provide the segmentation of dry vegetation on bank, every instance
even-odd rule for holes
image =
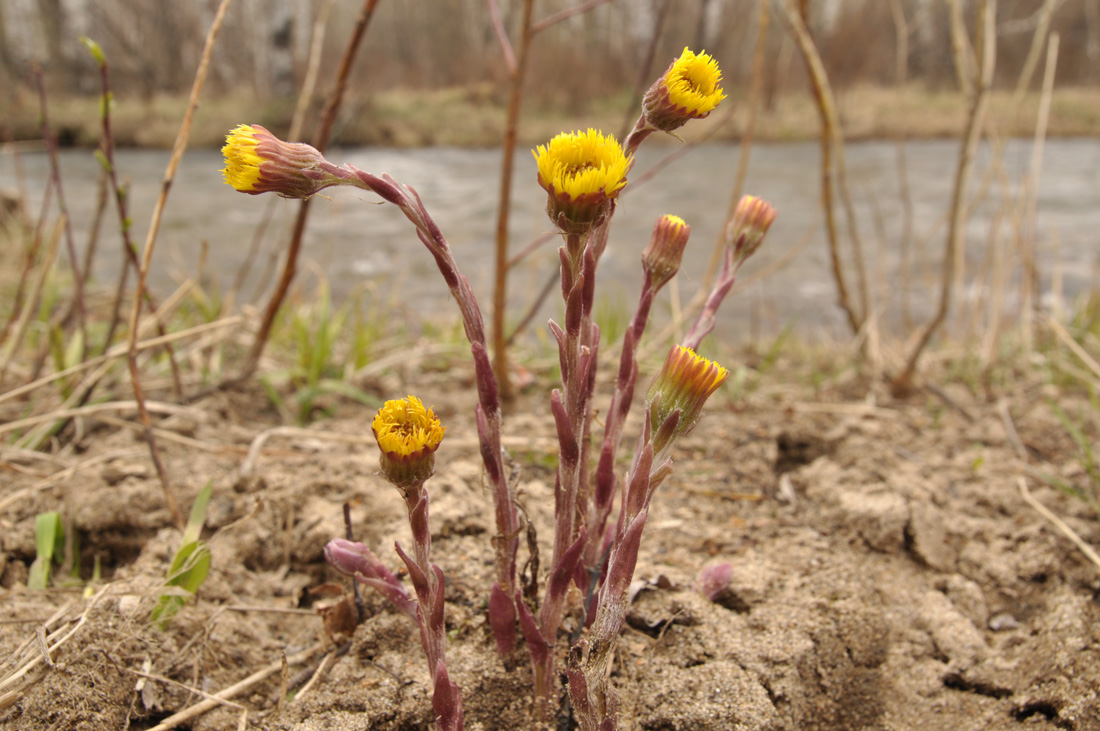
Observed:
[[[409,147],[433,146],[492,147],[499,145],[505,122],[505,100],[486,85],[437,90],[384,91],[367,94],[350,94],[334,130],[334,144]],[[836,93],[847,140],[957,138],[965,125],[967,106],[965,95],[951,90],[932,90],[914,83],[901,91],[890,87],[859,86]],[[119,146],[168,149],[172,146],[187,99],[183,96],[157,96],[147,101],[119,100],[114,113],[115,140]],[[197,113],[191,146],[211,148],[224,144],[225,120],[247,120],[277,131],[288,129],[293,108],[288,104],[270,104],[244,94],[206,99]],[[519,141],[526,146],[547,139],[563,129],[618,129],[626,110],[636,106],[627,93],[594,100],[575,112],[533,104],[520,127]],[[800,91],[777,96],[773,108],[760,110],[753,137],[762,142],[813,140],[819,136],[820,122],[811,97]],[[1058,88],[1053,94],[1048,135],[1052,137],[1092,137],[1100,133],[1100,88]],[[51,117],[62,144],[94,148],[100,138],[97,97],[62,97],[51,99]],[[1032,136],[1040,95],[1031,93],[1017,106],[1010,91],[995,91],[991,96],[989,119],[993,129],[1007,138]],[[747,113],[744,101],[734,94],[722,110],[684,132],[685,139],[737,140],[744,134]],[[22,94],[6,113],[4,123],[11,137],[33,147],[41,144],[37,102],[31,94]]]

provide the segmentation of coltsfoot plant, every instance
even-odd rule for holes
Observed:
[[[559,441],[551,560],[541,597],[525,596],[516,577],[521,524],[501,445],[503,425],[498,384],[492,370],[480,307],[445,238],[414,189],[389,177],[330,162],[310,145],[284,142],[259,125],[239,125],[229,133],[225,147],[225,181],[241,192],[307,198],[330,186],[351,186],[370,191],[402,211],[433,258],[457,305],[470,346],[479,397],[475,415],[485,477],[495,501],[495,582],[487,590],[488,617],[499,655],[509,661],[517,650],[517,625],[531,664],[535,710],[545,719],[558,702],[555,656],[565,615],[572,612],[586,629],[570,642],[566,672],[571,709],[583,731],[609,731],[617,727],[616,699],[608,679],[613,646],[623,626],[628,594],[652,498],[671,473],[675,442],[697,425],[708,398],[727,380],[729,370],[694,352],[714,326],[718,307],[732,287],[738,268],[760,245],[776,214],[771,205],[750,195],[743,198],[727,227],[724,266],[685,342],[673,347],[645,396],[641,428],[629,470],[620,477],[615,466],[638,375],[637,352],[656,294],[677,273],[690,233],[690,224],[673,214],[657,218],[649,244],[641,254],[642,280],[638,304],[623,336],[613,395],[601,432],[596,428],[593,407],[601,333],[593,318],[597,268],[639,145],[655,131],[671,133],[691,120],[707,116],[724,98],[719,67],[711,56],[685,49],[645,94],[642,113],[624,143],[595,129],[560,134],[533,151],[549,217],[563,238],[559,254],[564,320],[548,324],[558,346],[561,380],[547,404]],[[412,554],[396,547],[412,581],[414,598],[367,546],[342,539],[331,541],[325,555],[338,570],[375,589],[417,622],[431,672],[436,729],[462,729],[461,691],[447,673],[443,624],[443,572],[431,562],[427,482],[434,470],[434,455],[445,429],[416,396],[386,402],[371,425],[381,452],[381,475],[400,490],[408,508],[413,544]]]

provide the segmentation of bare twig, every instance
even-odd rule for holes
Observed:
[[[373,437],[368,437],[330,432],[324,432],[296,427],[280,426],[263,431],[254,437],[249,447],[247,456],[239,468],[239,476],[248,478],[254,470],[264,445],[272,436],[285,436],[332,441],[355,444],[370,444],[375,443]]]
[[[10,339],[5,342],[6,348],[0,360],[0,384],[2,384],[7,370],[16,351],[20,346],[31,317],[38,310],[38,301],[45,282],[52,268],[64,224],[64,218],[63,214],[56,223],[44,259],[40,264],[40,268],[37,276],[34,280],[18,319]]]
[[[297,262],[300,252],[312,199],[308,198],[300,202],[280,278],[266,306],[260,326],[241,372],[231,381],[238,383],[248,379],[254,374],[269,338],[275,319],[297,271]],[[338,111],[342,104],[353,63],[379,0],[365,0],[364,4],[344,51],[334,87],[323,110],[313,146],[322,152],[326,149]]]
[[[507,304],[508,254],[508,232],[514,163],[524,79],[528,63],[529,52],[532,36],[532,23],[534,0],[524,0],[520,30],[518,57],[512,60],[508,109],[502,145],[502,155],[495,246],[495,268],[491,333],[493,348],[493,367],[499,387],[501,399],[506,403],[514,397],[513,389],[508,368],[507,343],[504,331],[504,318]]]
[[[144,411],[166,414],[190,414],[198,416],[201,412],[193,408],[170,403],[156,402],[144,402],[140,404],[134,399],[133,401],[118,401],[106,402],[74,408],[57,410],[49,413],[42,414],[0,424],[0,434],[17,431],[25,427],[40,423],[63,419],[93,415],[102,412],[140,410],[144,407]]]
[[[1100,365],[1070,334],[1055,318],[1048,317],[1046,321],[1048,325],[1051,329],[1097,378],[1100,378]]]
[[[975,63],[973,50],[968,39],[960,0],[947,0],[952,51],[957,81],[960,90],[968,98],[974,94]]]
[[[171,716],[148,731],[168,731],[195,718],[216,707],[224,701],[233,697],[265,680],[273,674],[281,672],[284,662],[291,664],[297,664],[306,661],[324,648],[320,643],[292,656],[284,656],[279,660],[273,662],[239,682],[190,707]]]
[[[896,393],[903,394],[910,390],[920,356],[945,319],[951,303],[953,286],[959,263],[960,254],[965,244],[965,223],[969,209],[967,188],[974,155],[981,136],[995,61],[996,36],[995,25],[997,0],[983,0],[981,5],[978,40],[982,51],[981,71],[971,102],[966,131],[955,174],[954,189],[950,210],[950,221],[944,255],[939,306],[932,320],[924,327],[916,344],[910,353],[902,372],[893,379],[892,387]]]
[[[80,363],[1,394],[0,403],[16,398],[55,381],[87,370],[127,355],[126,344],[119,344],[103,355],[87,359]],[[233,316],[177,332],[137,343],[137,351],[142,351],[158,347],[166,343],[184,339],[210,331],[227,328],[238,324],[244,319],[240,316]]]
[[[216,37],[232,0],[222,0],[209,30],[188,103],[153,213],[145,243],[138,275],[137,289],[129,319],[128,362],[133,389],[151,456],[163,489],[167,506],[177,524],[182,527],[184,523],[184,518],[173,495],[167,473],[159,457],[149,415],[144,405],[144,396],[137,364],[137,347],[138,325],[151,261],[161,220],[169,192],[181,159],[188,144],[195,110],[205,82]]]
[[[1021,496],[1030,506],[1051,523],[1080,550],[1095,565],[1100,569],[1100,555],[1090,546],[1067,524],[1052,512],[1040,503],[1031,495],[1024,476],[1017,476],[1017,483]]]
[[[87,345],[87,338],[85,318],[84,279],[76,252],[68,211],[63,192],[62,178],[58,156],[57,141],[49,124],[45,85],[42,71],[37,64],[33,64],[32,71],[39,98],[42,136],[46,146],[50,163],[50,176],[57,194],[58,207],[64,224],[65,240],[74,282],[74,292],[68,313],[63,320],[67,322],[71,316],[75,316],[78,330],[82,336],[85,349]]]
[[[568,8],[548,16],[532,26],[532,33],[538,33],[550,27],[555,24],[577,15],[583,14],[601,5],[611,2],[611,0],[588,0],[588,1],[570,8]]]
[[[1031,81],[1039,61],[1043,45],[1047,38],[1053,14],[1062,0],[1045,0],[1037,12],[1035,27],[1030,46],[1013,95],[1013,106],[1018,107]]]
[[[501,46],[502,53],[504,57],[507,70],[510,77],[515,77],[517,65],[515,56],[511,42],[504,27],[499,6],[497,0],[487,0],[488,7],[490,12],[491,23],[495,34]],[[524,24],[525,29],[529,24]]]
[[[911,326],[910,301],[913,239],[913,203],[909,185],[906,136],[904,130],[896,143],[896,154],[899,191],[902,207],[902,231],[899,244],[900,256],[900,279],[901,319],[903,328],[908,331]],[[896,49],[895,56],[895,85],[900,96],[903,92],[908,79],[908,67],[910,24],[906,17],[902,0],[890,0],[891,12],[895,27]]]
[[[753,60],[752,75],[748,97],[746,103],[747,117],[741,139],[737,169],[729,200],[724,224],[719,231],[694,306],[701,307],[717,273],[723,257],[723,253],[728,243],[726,239],[726,227],[732,220],[737,206],[741,198],[755,130],[763,82],[768,30],[770,23],[770,0],[759,0],[757,33]]]
[[[1036,243],[1035,224],[1038,202],[1038,190],[1044,147],[1049,119],[1050,106],[1059,49],[1060,36],[1056,33],[1050,36],[1042,86],[1042,90],[1029,170],[1024,182],[1022,193],[1025,197],[1023,211],[1025,234],[1022,238],[1021,309],[1021,326],[1026,350],[1031,351],[1032,333],[1034,317],[1033,304],[1039,293],[1039,275],[1035,253]]]
[[[820,137],[822,186],[821,193],[832,272],[837,291],[838,304],[844,311],[853,334],[860,331],[866,311],[858,313],[850,298],[839,253],[839,239],[835,218],[833,198],[834,170],[833,155],[836,141],[839,137],[839,122],[835,104],[823,63],[801,13],[794,0],[786,0],[783,6],[787,20],[806,66],[822,125]]]
[[[111,347],[120,320],[123,295],[130,270],[139,271],[140,265],[131,235],[131,221],[127,208],[129,189],[119,181],[115,161],[115,149],[110,115],[112,95],[110,88],[109,63],[100,48],[88,39],[84,40],[100,67],[101,87],[101,120],[103,133],[102,148],[104,168],[114,194],[115,206],[118,217],[123,251],[123,260],[110,321],[103,345],[104,352]],[[172,370],[174,386],[177,398],[182,397],[182,380],[174,351],[170,343],[166,343],[165,348]],[[155,313],[158,305],[147,287],[143,292],[150,312]],[[157,323],[158,331],[161,336],[167,335],[163,323]],[[81,402],[85,402],[92,395],[93,389],[89,388]]]

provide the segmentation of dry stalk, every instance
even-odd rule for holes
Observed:
[[[1036,237],[1035,223],[1037,210],[1038,186],[1040,178],[1043,153],[1048,126],[1051,100],[1059,49],[1059,35],[1055,32],[1049,39],[1038,118],[1036,125],[1029,172],[1024,182],[1022,193],[1025,197],[1023,213],[1025,232],[1022,238],[1021,309],[1020,324],[1026,352],[1030,352],[1032,346],[1034,314],[1033,304],[1037,299],[1039,291],[1039,276],[1035,253]]]
[[[945,319],[951,303],[952,293],[961,252],[965,246],[965,223],[968,213],[967,189],[974,155],[981,136],[995,61],[996,38],[995,25],[997,0],[982,0],[979,17],[978,42],[982,50],[981,72],[971,101],[963,147],[960,152],[955,177],[941,279],[941,293],[938,308],[932,320],[924,327],[916,344],[911,351],[901,372],[893,379],[892,388],[896,394],[905,394],[911,390],[915,373],[922,353]]]
[[[65,200],[58,152],[57,139],[50,128],[44,78],[40,67],[35,62],[32,67],[32,73],[39,97],[41,132],[47,151],[50,164],[50,177],[57,196],[58,207],[64,226],[64,235],[73,277],[74,293],[68,310],[63,319],[63,323],[68,324],[75,316],[78,333],[82,336],[83,348],[87,349],[87,338],[84,293],[84,275],[79,264],[67,207]]]
[[[1065,0],[1044,0],[1043,4],[1038,11],[1036,25],[1028,52],[1015,89],[1012,100],[1012,106],[1018,108],[1029,85],[1040,58],[1042,47],[1047,38],[1053,15],[1058,5]],[[1048,48],[1048,65],[1049,63],[1049,46]],[[1058,42],[1051,38],[1052,43]]]
[[[139,402],[134,400],[105,402],[73,408],[61,409],[50,412],[0,424],[0,434],[16,431],[36,424],[58,420],[93,415],[103,412],[141,410],[163,414],[186,414],[197,417],[201,416],[202,412],[193,408],[165,402]]]
[[[297,262],[301,248],[312,199],[308,198],[301,201],[295,221],[279,281],[266,306],[260,326],[240,374],[225,385],[242,382],[251,377],[255,372],[267,343],[275,320],[297,271]],[[313,141],[313,146],[323,153],[328,144],[338,111],[342,104],[353,63],[379,0],[366,0],[345,48],[337,75],[336,83],[323,109],[318,129]]]
[[[958,86],[966,98],[972,98],[974,94],[975,61],[973,49],[968,38],[960,0],[946,0],[949,10],[949,23],[952,53]]]
[[[717,274],[727,242],[726,237],[726,228],[732,220],[743,190],[759,110],[763,81],[768,29],[770,25],[770,0],[759,0],[757,30],[749,92],[746,102],[746,120],[740,143],[738,163],[723,225],[719,231],[698,293],[688,310],[694,310],[702,306]]]
[[[31,273],[35,266],[41,246],[42,238],[38,235],[41,230],[40,226],[36,226],[34,236],[25,244],[22,259],[22,269],[14,296],[11,299],[12,309],[0,332],[0,347],[6,342],[13,324],[18,320],[21,313],[21,307],[26,306],[25,295],[26,286],[31,280]],[[47,191],[44,197],[49,195],[47,185]],[[24,231],[18,238],[23,238]],[[13,241],[16,236],[12,236]]]
[[[46,254],[39,267],[39,271],[33,282],[10,339],[6,341],[6,348],[0,361],[0,384],[1,386],[16,350],[20,347],[31,317],[38,309],[38,302],[45,282],[53,266],[64,225],[65,218],[63,214],[56,222],[46,250]]]
[[[1100,555],[1090,546],[1066,523],[1031,495],[1024,477],[1018,475],[1017,483],[1021,496],[1028,504],[1053,525],[1066,537],[1100,570]]]
[[[30,383],[0,394],[0,403],[22,396],[57,380],[82,372],[127,355],[126,344],[119,344],[103,355],[88,359],[76,365],[40,378]],[[240,316],[233,316],[184,330],[138,342],[136,347],[139,352],[158,347],[167,343],[187,338],[214,330],[224,329],[238,324],[244,319]],[[148,322],[142,329],[147,329]]]
[[[902,205],[902,232],[899,246],[900,252],[900,289],[902,328],[910,331],[912,323],[910,307],[911,280],[914,220],[912,195],[909,187],[906,137],[904,129],[896,143],[896,159],[900,198]],[[908,80],[908,65],[910,24],[906,17],[902,0],[890,0],[891,12],[895,27],[896,48],[895,59],[895,84],[900,96],[903,92]]]
[[[45,653],[40,652],[36,641],[39,632],[21,647],[22,656],[17,660],[14,668],[0,679],[0,706],[11,693],[19,694],[28,683],[17,685],[19,681],[46,661],[52,662],[53,654],[75,636],[85,624],[89,614],[112,585],[108,584],[101,588],[87,603],[79,618],[72,627],[52,644],[46,643]],[[38,629],[45,630],[61,617],[60,611]]]
[[[533,35],[532,29],[534,0],[523,0],[518,53],[509,66],[509,98],[505,128],[503,137],[497,223],[495,235],[495,270],[493,294],[493,312],[491,326],[491,336],[493,348],[493,369],[499,386],[501,399],[506,403],[514,399],[514,391],[509,372],[507,346],[504,329],[507,300],[508,256],[510,205],[515,153],[524,80],[528,63],[530,45]],[[505,50],[506,59],[511,55],[506,36],[501,33],[499,37]]]
[[[134,456],[143,452],[143,449],[129,449],[118,451],[112,451],[78,463],[53,474],[28,487],[15,491],[0,501],[0,511],[7,509],[22,498],[30,496],[76,474],[90,467],[119,458]]]
[[[325,0],[314,21],[311,36],[308,61],[302,88],[295,107],[287,137],[291,140],[299,139],[309,107],[312,103],[320,68],[328,19],[335,0]],[[223,311],[232,311],[238,294],[241,290],[254,262],[268,225],[280,201],[274,197],[268,199],[263,214],[251,240],[249,249],[240,266],[231,287],[226,293]]]
[[[1100,365],[1069,333],[1058,321],[1048,316],[1046,323],[1057,336],[1092,373],[1096,378],[1100,379]]]
[[[323,649],[323,645],[319,643],[293,656],[282,656],[280,660],[273,662],[239,682],[182,711],[174,714],[150,729],[149,731],[168,731],[195,718],[220,705],[223,701],[228,700],[262,682],[272,675],[281,672],[284,662],[288,664],[296,664],[306,661]]]
[[[835,104],[824,66],[801,12],[794,0],[788,0],[783,4],[787,21],[804,61],[822,125],[820,137],[822,182],[821,195],[832,273],[837,289],[838,303],[845,313],[850,328],[853,333],[859,332],[866,316],[866,296],[865,275],[860,261],[856,263],[863,283],[861,294],[864,304],[862,311],[858,312],[849,295],[839,251],[839,237],[835,218],[833,195],[834,179],[843,165],[842,148],[835,143],[840,140],[839,121]],[[849,201],[845,206],[849,213],[849,226],[854,235],[854,217],[850,215],[851,207]],[[854,252],[860,252],[857,240],[853,234]],[[837,154],[836,166],[833,160],[834,150]]]
[[[98,368],[80,382],[61,406],[62,409],[82,406],[86,402],[90,392],[114,365],[110,362],[104,360]],[[139,337],[151,327],[158,325],[171,313],[190,289],[193,283],[189,280],[184,282],[169,299],[165,301],[159,309],[139,326],[138,331]],[[44,425],[22,437],[19,443],[23,446],[37,449],[47,439],[65,425],[60,421],[55,423]],[[128,345],[120,344],[119,348],[123,348],[123,355],[129,355]]]
[[[239,477],[246,478],[251,476],[265,444],[273,436],[294,437],[296,446],[303,446],[306,439],[314,439],[354,444],[374,444],[374,438],[330,432],[326,432],[287,426],[280,426],[265,430],[254,437],[248,449],[247,455],[240,467],[238,473]]]
[[[222,0],[209,30],[186,110],[174,146],[153,213],[145,243],[138,275],[137,289],[129,318],[128,363],[133,389],[150,454],[162,486],[167,506],[177,526],[183,527],[184,517],[173,495],[167,473],[159,456],[149,414],[146,406],[137,363],[137,347],[138,327],[150,265],[161,220],[169,192],[181,159],[188,143],[195,111],[208,71],[215,40],[232,0]]]

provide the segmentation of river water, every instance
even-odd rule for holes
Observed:
[[[717,334],[731,340],[774,336],[789,324],[808,338],[844,337],[845,331],[828,262],[820,205],[819,151],[816,142],[755,145],[751,152],[745,190],[771,201],[780,213],[763,248],[741,271],[747,286],[733,294],[723,309]],[[848,179],[875,303],[891,333],[900,336],[903,281],[912,281],[909,305],[917,322],[929,312],[939,293],[938,275],[959,144],[955,141],[917,141],[905,145],[914,237],[911,265],[902,268],[903,204],[895,142],[852,143],[847,146]],[[308,288],[322,271],[339,297],[365,288],[390,307],[434,315],[452,304],[431,258],[398,210],[361,191],[336,189],[313,203],[300,278]],[[213,149],[188,151],[172,188],[153,261],[152,285],[161,298],[181,279],[195,275],[204,241],[209,245],[208,277],[220,288],[230,287],[249,255],[256,228],[270,206],[274,213],[241,298],[250,299],[275,253],[284,247],[297,202],[236,193],[221,181],[221,156]],[[632,308],[640,276],[639,256],[657,216],[673,212],[692,224],[691,240],[677,287],[684,302],[696,293],[726,210],[740,151],[735,144],[708,144],[686,150],[651,179],[625,194],[614,221],[608,251],[599,269],[605,310],[626,316]],[[479,294],[488,319],[500,154],[498,150],[436,148],[405,150],[358,148],[331,151],[329,159],[393,177],[416,188],[453,248],[459,264]],[[1063,139],[1046,141],[1033,232],[1044,287],[1057,286],[1068,300],[1095,289],[1100,237],[1100,139]],[[975,206],[967,227],[968,287],[961,298],[963,307],[988,293],[988,245],[998,234],[1010,252],[1015,233],[1033,230],[1021,219],[1020,182],[1031,171],[1031,142],[1009,141],[987,194]],[[169,154],[156,151],[124,150],[117,152],[117,167],[132,184],[130,205],[135,241],[141,247]],[[517,157],[511,230],[513,252],[550,228],[531,155],[522,149]],[[98,165],[90,151],[66,150],[61,154],[65,191],[78,246],[83,246],[95,205]],[[526,259],[511,276],[510,317],[517,319],[558,265],[553,240]],[[117,219],[109,208],[94,269],[97,280],[113,284],[120,263]],[[48,175],[47,156],[38,152],[22,154],[30,210],[37,211]],[[645,145],[630,176],[635,180],[677,147]],[[970,190],[976,191],[994,156],[987,145],[976,159]],[[0,186],[18,185],[10,155],[0,155]],[[540,312],[536,328],[559,311],[553,301]],[[772,269],[789,258],[785,265],[759,279],[752,274]],[[671,308],[667,294],[657,309],[666,314]],[[1005,306],[1014,308],[1012,286]]]

